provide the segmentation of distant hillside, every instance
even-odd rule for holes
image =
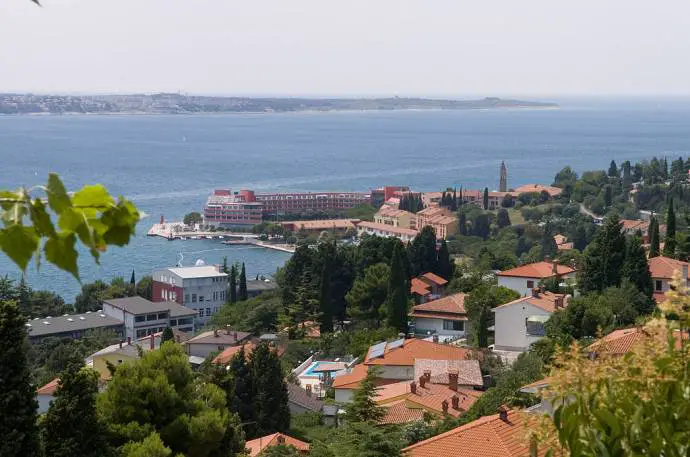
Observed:
[[[553,108],[559,106],[555,103],[509,100],[492,97],[476,100],[453,100],[410,98],[331,98],[327,99],[309,98],[264,98],[197,96],[187,96],[178,94],[70,96],[19,94],[0,94],[0,114],[65,114],[90,113],[99,114],[122,113],[162,114],[217,113],[244,113],[355,110],[400,110],[423,109],[489,109],[512,108]]]

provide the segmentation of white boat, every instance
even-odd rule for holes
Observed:
[[[219,234],[218,239],[224,239],[224,236],[220,235]]]
[[[197,240],[201,238],[198,236],[191,236],[190,239],[195,240]]]
[[[187,240],[187,237],[182,236],[181,235],[180,240],[186,241],[184,240]]]
[[[205,238],[210,240],[214,238],[211,236],[205,236]]]

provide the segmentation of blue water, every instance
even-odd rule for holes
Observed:
[[[122,275],[128,278],[134,268],[139,277],[157,267],[174,265],[181,251],[187,265],[202,257],[206,262],[218,262],[226,255],[230,261],[246,261],[249,276],[273,273],[288,257],[283,253],[247,247],[227,247],[210,240],[168,241],[143,236],[162,213],[169,220],[178,220],[187,212],[200,209],[213,187],[251,188],[257,190],[363,190],[387,184],[405,184],[419,190],[437,190],[448,185],[469,188],[497,188],[500,161],[506,160],[510,187],[532,182],[550,183],[556,172],[566,164],[580,170],[608,167],[609,160],[641,159],[663,154],[673,157],[690,152],[690,104],[685,100],[561,100],[561,109],[553,110],[360,112],[271,114],[249,115],[0,117],[0,189],[45,183],[49,171],[58,172],[71,190],[88,183],[104,183],[113,193],[127,195],[148,215],[137,228],[137,237],[125,248],[113,249],[104,255],[98,268],[85,255],[79,260],[83,281]],[[38,273],[32,266],[27,275],[32,287],[54,290],[70,301],[80,288],[73,278],[45,264]],[[19,275],[15,267],[0,253],[0,274]]]
[[[299,375],[302,376],[314,376],[318,378],[319,374],[314,372],[314,370],[324,363],[330,363],[332,362],[316,361],[311,364],[304,372]]]

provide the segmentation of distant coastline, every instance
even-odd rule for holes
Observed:
[[[0,94],[0,115],[55,115],[88,114],[111,115],[182,114],[211,114],[242,113],[251,114],[268,113],[354,111],[446,110],[534,109],[558,108],[558,104],[553,102],[528,101],[490,97],[474,100],[459,100],[393,97],[389,98],[283,98],[276,97],[266,98],[238,97],[190,96],[178,94],[169,94],[97,95],[87,96],[16,94]]]

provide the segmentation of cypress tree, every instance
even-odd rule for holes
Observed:
[[[259,437],[271,433],[287,431],[290,425],[290,410],[288,406],[288,392],[280,360],[276,352],[270,349],[268,345],[263,343],[253,350],[249,359],[252,373],[253,385],[253,407],[256,423],[256,432]]]
[[[136,286],[135,271],[136,270],[133,270],[131,276],[130,281],[130,285],[135,286]]]
[[[613,160],[610,162],[610,166],[608,170],[608,176],[611,177],[618,177],[619,175],[618,169],[616,164],[615,160]]]
[[[35,456],[39,454],[39,442],[36,422],[37,418],[37,404],[35,388],[31,383],[31,375],[26,356],[26,339],[25,320],[16,304],[8,301],[0,301],[0,437],[0,456],[7,457],[16,457]]]
[[[21,312],[22,312],[26,318],[33,317],[31,299],[32,291],[26,282],[24,275],[22,275],[18,284],[17,289],[17,294],[18,304]]]
[[[378,371],[376,366],[370,366],[365,377],[353,394],[352,401],[346,407],[346,418],[348,423],[365,422],[371,422],[376,423],[386,415],[386,411],[378,405],[375,399],[378,389],[376,382]]]
[[[455,212],[456,211],[457,211],[458,206],[457,193],[457,189],[454,189],[453,194],[452,204],[451,207],[451,211]]]
[[[442,240],[438,255],[437,269],[436,269],[435,273],[445,279],[449,281],[453,278],[454,265],[450,255],[446,241]]]
[[[625,161],[622,165],[623,172],[622,183],[624,190],[628,190],[632,183],[631,165],[629,161]]]
[[[233,264],[230,271],[229,281],[230,297],[230,303],[236,303],[237,299],[237,270],[235,265]]]
[[[332,306],[331,283],[331,270],[330,259],[326,257],[322,271],[320,294],[320,330],[322,334],[333,332],[333,313]]]
[[[463,192],[462,187],[461,185],[458,196],[458,205],[461,206],[464,204],[463,196]]]
[[[483,194],[483,208],[484,210],[488,210],[489,206],[489,198],[488,187],[485,187]]]
[[[228,373],[230,381],[229,386],[225,386],[226,394],[228,401],[229,409],[238,415],[248,436],[254,436],[256,428],[253,401],[254,403],[253,386],[253,374],[245,353],[244,346],[232,358],[228,367]]]
[[[487,305],[483,304],[480,310],[477,320],[477,343],[478,347],[483,348],[488,347],[488,338],[489,310]]]
[[[612,189],[610,185],[606,185],[604,188],[604,206],[607,208],[611,206],[612,204]]]
[[[246,271],[244,261],[242,264],[241,271],[239,277],[239,285],[238,298],[241,302],[248,299],[247,284]]]
[[[175,339],[174,334],[171,328],[172,327],[166,327],[163,332],[161,338],[161,345],[166,342],[169,341],[173,341],[173,343]]]
[[[467,225],[466,216],[464,212],[465,211],[460,211],[458,217],[458,221],[459,231],[460,235],[466,236],[468,234],[467,231]]]
[[[228,266],[227,256],[224,256],[223,258],[223,262],[221,271],[224,273],[228,274],[229,273]]]
[[[625,237],[622,233],[622,228],[617,215],[608,216],[603,226],[599,227],[591,244],[585,249],[583,259],[583,266],[579,276],[578,284],[582,293],[599,292],[611,286],[619,286],[622,278],[622,270],[625,259],[626,244]]]
[[[496,222],[499,229],[502,228],[507,227],[511,225],[509,214],[507,210],[503,208],[501,208],[497,213],[497,217]]]
[[[660,255],[660,247],[659,230],[658,223],[655,217],[652,216],[650,223],[649,229],[649,238],[650,246],[648,258],[652,258]]]
[[[416,276],[428,272],[433,272],[437,270],[436,234],[432,226],[425,226],[419,233],[412,242],[413,248],[413,256],[410,260],[412,264],[412,276]]]
[[[651,298],[653,291],[653,283],[649,269],[645,251],[642,245],[642,239],[638,236],[634,236],[627,239],[625,261],[623,267],[623,277],[627,279],[646,295]]]
[[[664,247],[663,252],[664,256],[671,257],[675,257],[676,253],[676,217],[673,203],[673,199],[670,199],[667,210],[666,221],[667,228],[666,229],[666,234]]]
[[[109,448],[106,438],[106,429],[98,417],[96,409],[96,398],[98,394],[99,373],[92,369],[84,367],[80,360],[69,362],[65,371],[61,373],[58,388],[55,393],[55,397],[41,423],[41,432],[43,440],[45,455],[52,457],[101,457],[109,454]]]
[[[404,274],[402,262],[402,253],[403,245],[400,243],[396,243],[393,252],[391,263],[391,270],[388,287],[387,302],[387,322],[389,327],[394,328],[400,332],[407,332],[408,299],[409,289],[407,286],[407,280]]]

